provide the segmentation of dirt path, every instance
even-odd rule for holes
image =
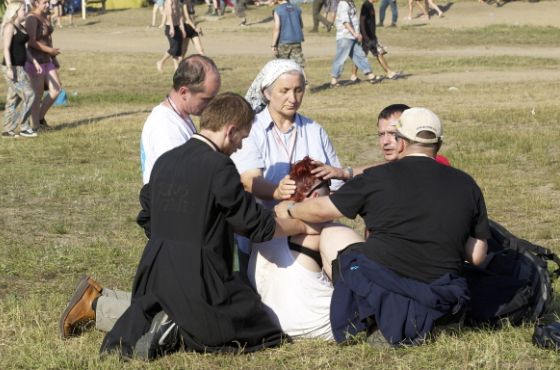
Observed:
[[[55,32],[55,44],[64,51],[101,51],[131,53],[147,52],[162,53],[167,47],[167,42],[159,29],[145,27],[150,15],[150,9],[134,9],[92,17],[85,21],[79,20],[77,28],[64,28]],[[427,27],[457,28],[480,27],[494,24],[537,25],[560,26],[560,1],[546,1],[537,3],[519,2],[510,3],[500,9],[473,1],[472,2],[448,3],[445,18],[433,18]],[[205,29],[204,46],[208,55],[269,55],[270,33],[271,23],[267,22],[251,25],[247,32],[229,32],[236,29],[238,20],[230,15],[217,22],[211,22],[208,18],[204,24]],[[429,50],[431,51],[393,48],[391,53],[413,55],[418,54],[444,56],[448,55],[475,56],[507,55],[560,57],[560,48],[478,47],[473,48]],[[305,53],[307,58],[332,56],[334,52],[334,38],[321,35],[306,34]],[[402,5],[399,10],[399,25],[421,25],[427,22],[420,19],[405,20],[407,9]],[[306,7],[304,11],[304,24],[311,24],[310,13]],[[129,20],[132,16],[136,22],[139,18],[147,21],[137,26]],[[103,22],[108,17],[124,20],[120,22]],[[122,25],[107,27],[109,23]],[[249,20],[255,13],[250,11]]]

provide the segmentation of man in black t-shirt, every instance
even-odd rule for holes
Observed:
[[[364,243],[355,243],[356,239],[333,234],[330,250],[320,250],[335,260],[336,252],[354,243],[338,257],[338,261],[348,251],[365,257],[375,265],[396,273],[397,281],[413,281],[430,286],[444,276],[461,277],[463,260],[477,265],[485,261],[487,246],[486,239],[490,237],[486,209],[482,193],[475,181],[467,174],[457,169],[439,164],[434,159],[442,143],[442,126],[437,116],[426,108],[412,108],[405,111],[397,122],[397,148],[399,160],[365,170],[363,174],[348,182],[333,195],[295,205],[283,203],[276,207],[276,213],[311,222],[321,222],[345,216],[351,218],[361,215],[371,233]]]
[[[380,65],[385,71],[388,79],[397,79],[402,77],[402,72],[392,71],[384,57],[386,51],[382,45],[378,41],[376,34],[376,24],[375,9],[373,4],[374,0],[365,0],[360,11],[360,32],[362,36],[362,47],[367,57],[369,51],[377,59]],[[352,76],[357,76],[357,67],[353,64]]]
[[[437,115],[425,108],[411,108],[403,113],[397,124],[397,148],[400,160],[367,169],[363,175],[356,177],[328,198],[291,206],[290,213],[293,217],[312,222],[321,222],[345,216],[351,218],[361,215],[372,234],[361,248],[371,259],[389,267],[404,276],[428,282],[447,272],[460,273],[463,259],[476,264],[485,260],[486,240],[489,236],[486,208],[480,188],[470,176],[460,170],[439,164],[434,159],[442,143],[442,127]],[[288,204],[282,204],[276,210],[278,214],[284,214]]]

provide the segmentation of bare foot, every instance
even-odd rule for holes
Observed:
[[[158,72],[162,73],[163,71],[163,66],[161,62],[162,61],[158,61],[157,63],[156,61],[156,67],[158,71]]]

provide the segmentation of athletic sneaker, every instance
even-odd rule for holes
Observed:
[[[1,136],[3,137],[1,138],[7,138],[7,139],[11,138],[15,138],[19,137],[19,135],[13,131],[9,131],[7,132],[3,132]]]
[[[155,359],[162,355],[174,352],[179,348],[180,341],[179,328],[176,323],[173,322],[164,311],[161,311],[154,316],[149,331],[142,336],[136,343],[134,351],[134,357],[140,359],[147,361]]]
[[[20,131],[19,135],[23,137],[34,138],[32,137],[37,137],[37,133],[35,132],[31,129],[26,129],[28,130]]]

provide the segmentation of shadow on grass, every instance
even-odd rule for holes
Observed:
[[[247,26],[259,24],[262,24],[272,22],[274,18],[271,16],[266,18],[265,18],[261,20],[255,22],[247,23]]]
[[[80,25],[80,27],[91,26],[102,22],[98,20],[94,21],[89,21],[85,23]]]
[[[125,112],[121,112],[112,114],[103,115],[95,117],[83,119],[77,121],[65,123],[56,126],[52,126],[48,131],[58,131],[71,128],[76,128],[80,126],[85,125],[96,123],[103,120],[113,118],[120,117],[142,113],[148,113],[152,110],[148,109],[132,111]]]
[[[336,90],[347,87],[359,84],[368,84],[368,81],[361,79],[357,81],[347,80],[339,80],[337,87],[331,87],[330,82],[315,86],[311,86],[308,90],[312,93],[316,93],[331,89],[336,89]],[[389,83],[392,81],[403,79],[406,79],[413,74],[406,74],[402,73],[397,78],[391,79],[385,78],[379,82],[373,85],[379,85],[385,83]]]
[[[444,5],[438,5],[439,7],[442,11],[444,13],[448,12],[454,4],[454,2],[449,2]],[[436,13],[435,10],[432,9],[431,11],[430,14],[432,14],[431,12],[433,12],[434,15],[437,15],[437,11]]]

